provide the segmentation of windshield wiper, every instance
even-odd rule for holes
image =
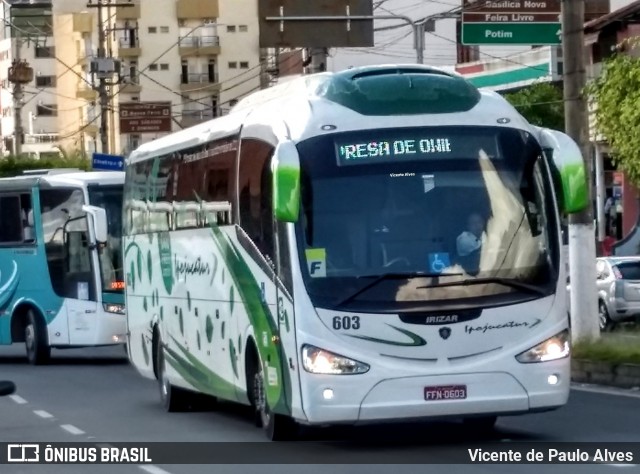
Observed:
[[[448,282],[439,284],[427,285],[418,287],[418,289],[425,289],[439,287],[461,286],[465,286],[481,284],[489,284],[494,283],[543,296],[545,296],[546,292],[538,287],[537,286],[521,282],[515,279],[498,277],[487,277],[485,278],[468,279],[452,282]]]
[[[437,273],[415,272],[406,272],[402,273],[389,273],[369,275],[361,275],[356,277],[357,279],[366,278],[372,278],[373,280],[357,290],[352,294],[336,303],[335,306],[341,306],[351,301],[355,298],[380,282],[384,280],[390,280],[407,279],[419,277],[432,277],[434,278],[446,276],[459,276],[463,273]]]

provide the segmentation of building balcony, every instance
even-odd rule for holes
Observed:
[[[49,153],[58,154],[61,152],[58,146],[59,135],[51,133],[43,133],[41,134],[25,134],[24,139],[24,143],[22,147],[22,152],[25,154],[32,154],[38,156]]]
[[[186,37],[181,37],[179,41],[179,53],[181,57],[190,56],[205,56],[220,55],[220,44],[218,36],[188,36]]]
[[[91,14],[87,12],[83,13],[77,13],[73,14],[73,31],[79,33],[92,33],[93,31],[94,22],[93,18]]]
[[[84,84],[79,86],[76,92],[76,98],[85,100],[90,101],[95,101],[97,98],[97,91],[93,89],[86,84]]]
[[[138,94],[141,92],[142,88],[140,84],[139,84],[137,80],[121,84],[120,87],[120,93],[131,93]]]
[[[139,1],[133,1],[130,6],[116,7],[116,20],[135,20],[141,18],[141,9]]]
[[[184,74],[180,76],[180,91],[185,93],[190,92],[202,91],[203,92],[220,92],[220,85],[218,81],[217,75],[202,74],[196,73],[190,73],[185,75]]]
[[[187,128],[213,119],[216,115],[214,113],[213,109],[183,109],[181,117],[180,124],[183,128]]]
[[[178,0],[176,6],[177,19],[213,19],[219,17],[219,7],[218,0]]]
[[[141,55],[141,50],[139,41],[136,39],[132,40],[129,38],[118,38],[118,45],[119,47],[118,52],[120,57],[137,57]]]

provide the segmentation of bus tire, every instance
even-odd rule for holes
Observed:
[[[264,376],[262,366],[258,361],[254,360],[250,365],[249,379],[251,383],[251,398],[257,421],[256,424],[262,427],[268,439],[272,441],[287,441],[296,439],[299,431],[299,425],[290,417],[272,412],[266,398]]]
[[[498,416],[483,416],[479,417],[464,418],[464,425],[472,431],[481,432],[489,432],[494,430],[497,420]]]
[[[167,374],[163,348],[160,343],[157,352],[157,357],[158,379],[161,402],[167,412],[178,412],[185,411],[188,407],[188,399],[186,391],[172,385],[169,380]]]
[[[41,365],[45,364],[49,361],[51,353],[51,349],[48,344],[48,336],[46,330],[46,326],[41,319],[38,317],[33,309],[28,309],[26,315],[26,323],[24,327],[24,335],[26,351],[28,362],[32,365]]]

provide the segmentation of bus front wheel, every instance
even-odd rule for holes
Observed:
[[[48,339],[46,331],[46,327],[36,315],[33,310],[28,310],[24,336],[28,362],[32,365],[41,365],[46,363],[49,359],[51,350],[48,344]]]
[[[277,414],[272,412],[267,400],[265,388],[264,373],[260,363],[254,360],[250,376],[253,407],[256,411],[256,424],[263,428],[268,439],[272,441],[285,441],[295,439],[298,433],[298,426],[296,422],[288,416]]]

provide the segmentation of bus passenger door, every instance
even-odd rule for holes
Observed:
[[[86,215],[68,221],[65,227],[64,236],[65,260],[64,290],[67,297],[67,310],[70,345],[92,345],[107,342],[97,340],[100,332],[100,320],[98,316],[96,281],[94,254],[91,249],[88,227],[88,219]]]

